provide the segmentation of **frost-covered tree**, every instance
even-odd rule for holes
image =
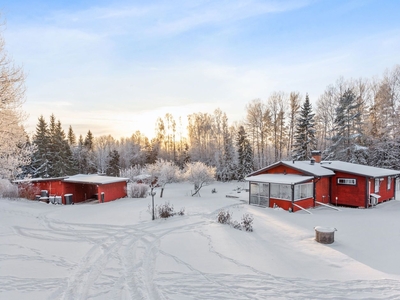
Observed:
[[[361,103],[357,100],[355,94],[351,89],[347,89],[342,95],[339,100],[338,107],[336,108],[335,127],[335,134],[332,139],[332,144],[330,148],[324,152],[324,156],[326,160],[339,160],[353,163],[366,164],[367,155],[366,153],[367,149],[363,144],[363,129],[359,107]]]
[[[25,91],[25,77],[22,68],[15,66],[5,49],[5,42],[3,37],[0,33],[0,178],[15,179],[22,171],[22,167],[29,164],[30,162],[33,149],[30,143],[28,143],[27,136],[22,124],[25,118],[21,108],[24,101]]]
[[[215,167],[208,166],[201,162],[190,163],[186,164],[184,174],[184,178],[190,182],[194,184],[194,191],[191,196],[199,195],[199,192],[202,187],[210,184],[215,181],[216,170]]]
[[[308,94],[306,94],[305,101],[301,108],[300,114],[297,120],[296,124],[295,137],[295,141],[293,147],[292,157],[297,160],[305,160],[309,157],[312,150],[315,150],[316,146],[314,113],[313,114],[312,106],[309,100]]]
[[[160,159],[153,164],[146,165],[145,169],[147,174],[150,175],[151,183],[156,181],[159,186],[161,186],[160,198],[162,198],[165,187],[168,184],[180,181],[181,175],[179,168],[171,161],[167,161]]]
[[[115,177],[119,175],[119,171],[120,167],[119,166],[120,156],[117,150],[113,149],[115,150],[110,151],[108,157],[108,163],[107,170],[106,174],[109,176],[113,176]]]
[[[237,178],[239,181],[243,180],[246,176],[248,174],[252,172],[253,170],[253,155],[251,145],[244,128],[243,126],[240,126],[239,129],[237,136],[238,162],[237,174]]]
[[[223,113],[222,118],[221,130],[222,136],[222,152],[220,156],[218,165],[217,172],[218,179],[224,181],[228,181],[232,180],[236,178],[237,163],[236,162],[236,153],[233,142],[232,135],[228,127],[228,119],[225,113]]]

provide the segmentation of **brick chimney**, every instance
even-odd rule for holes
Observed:
[[[320,163],[321,161],[321,151],[319,150],[315,150],[311,151],[312,160],[313,159],[314,159],[316,163]]]

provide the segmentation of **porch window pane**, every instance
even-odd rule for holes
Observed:
[[[279,189],[279,184],[275,184],[271,183],[270,186],[271,187],[270,196],[272,198],[279,198],[279,193],[280,187]]]
[[[289,185],[280,185],[280,199],[292,200],[291,199],[291,186]]]

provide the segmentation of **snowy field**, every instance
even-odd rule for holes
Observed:
[[[256,207],[245,204],[248,194],[232,192],[242,199],[224,197],[240,184],[234,183],[216,183],[201,190],[201,197],[189,197],[191,184],[167,185],[161,200],[158,191],[155,200],[159,204],[169,201],[178,210],[184,206],[186,215],[152,221],[147,209],[152,199],[124,199],[102,204],[83,204],[68,206],[60,206],[31,201],[0,199],[0,299],[229,299],[400,299],[400,201],[390,201],[368,210],[343,208],[339,212],[328,208],[311,209],[312,215],[302,212],[292,214],[281,210]],[[223,208],[233,212],[233,218],[239,221],[245,212],[254,215],[254,232],[244,232],[216,222],[217,212]],[[325,245],[316,242],[313,228],[318,225],[336,227],[335,244]],[[218,193],[210,193],[214,187]]]

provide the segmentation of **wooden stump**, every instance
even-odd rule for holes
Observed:
[[[325,244],[332,244],[334,241],[334,232],[338,230],[335,228],[329,227],[325,227],[317,226],[315,228],[314,227],[316,235],[315,240],[320,243]]]

